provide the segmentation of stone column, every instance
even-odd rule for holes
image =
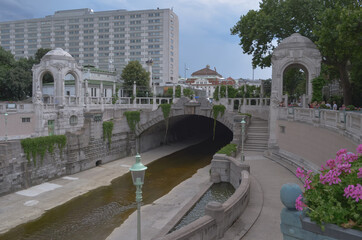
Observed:
[[[152,108],[153,112],[155,110],[157,110],[156,97],[156,85],[153,85],[153,104]]]
[[[152,88],[153,83],[152,74],[152,69],[153,61],[154,60],[150,59],[146,61],[146,63],[148,67],[148,72],[150,73],[150,77],[149,86],[151,90]]]
[[[85,93],[84,100],[85,98],[84,102],[86,106],[87,105],[89,104],[88,100],[89,96],[88,87],[88,81],[89,80],[85,79],[85,84],[84,95]]]
[[[268,147],[271,148],[276,148],[278,147],[277,140],[277,120],[279,111],[279,107],[280,99],[278,98],[277,91],[272,91],[271,96],[270,106],[269,121],[269,136]]]
[[[173,101],[175,98],[175,94],[176,88],[175,83],[173,83]]]
[[[136,97],[136,83],[134,80],[133,91],[133,96]]]

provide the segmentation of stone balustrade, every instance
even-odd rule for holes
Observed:
[[[291,121],[295,121],[308,123],[320,127],[326,128],[337,132],[345,136],[358,143],[362,141],[362,112],[358,111],[339,111],[324,109],[316,109],[293,107],[286,107],[282,108],[279,108],[279,119]]]

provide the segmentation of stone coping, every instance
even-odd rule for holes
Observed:
[[[248,204],[250,196],[250,186],[251,182],[249,172],[249,168],[234,159],[223,154],[215,154],[212,160],[220,161],[222,165],[228,173],[230,175],[237,175],[235,176],[229,176],[229,183],[231,179],[238,178],[240,173],[240,181],[234,193],[227,201],[222,204],[217,202],[209,202],[205,209],[205,216],[204,216],[181,228],[167,235],[167,233],[182,217],[202,196],[207,191],[206,187],[196,196],[167,224],[153,240],[169,240],[194,239],[217,239],[222,238],[224,234],[239,217],[244,211]],[[221,168],[217,164],[213,163],[211,168],[216,167]],[[230,168],[238,169],[239,171],[230,171]],[[212,168],[210,172],[214,172]],[[236,181],[234,180],[234,186]],[[235,165],[231,167],[230,165]]]

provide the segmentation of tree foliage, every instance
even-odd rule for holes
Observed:
[[[23,58],[16,60],[10,51],[5,51],[1,46],[0,49],[0,100],[11,101],[16,101],[23,100],[27,98],[32,96],[32,66],[39,63],[41,58],[51,49],[38,49],[35,55],[40,60],[37,60],[31,57],[27,59]]]
[[[275,40],[278,44],[285,38],[296,32],[311,39],[317,46],[321,52],[324,63],[328,65],[336,71],[342,87],[344,91],[345,104],[349,104],[352,100],[352,82],[361,81],[361,78],[350,79],[350,76],[354,76],[353,72],[353,65],[358,64],[362,61],[362,53],[361,49],[362,35],[362,13],[360,0],[287,0],[283,1],[275,0],[262,0],[259,11],[251,10],[246,14],[242,16],[235,26],[231,29],[231,33],[240,37],[240,44],[244,53],[253,55],[252,64],[254,68],[258,66],[262,68],[271,66],[271,58],[272,52],[275,47]]]
[[[133,87],[134,81],[138,87],[142,87],[147,88],[149,87],[150,73],[146,71],[138,61],[130,61],[125,67],[122,72],[121,77],[124,81],[124,86],[129,88],[130,89]]]
[[[35,62],[36,64],[40,63],[41,60],[44,55],[48,53],[48,52],[52,50],[53,49],[45,48],[39,48],[35,54]]]
[[[306,77],[304,72],[297,68],[290,68],[292,69],[288,69],[284,72],[283,81],[283,87],[284,91],[283,92],[288,95],[288,97],[291,101],[296,100],[302,95],[306,93]],[[322,93],[322,89],[320,89],[320,94]]]

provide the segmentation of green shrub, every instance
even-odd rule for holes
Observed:
[[[225,155],[230,156],[237,151],[237,145],[235,144],[229,144],[220,149],[217,153],[222,154],[227,154]]]

